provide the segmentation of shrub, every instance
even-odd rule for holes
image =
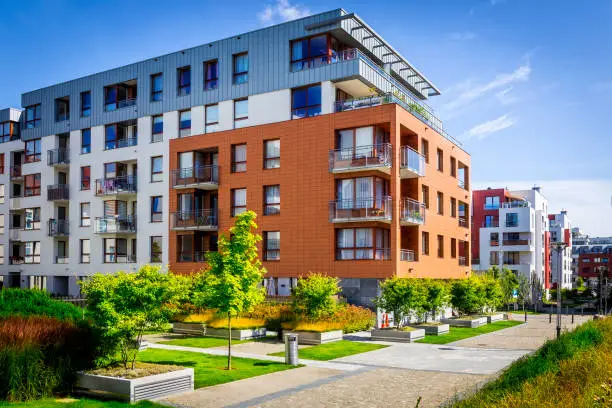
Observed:
[[[337,305],[337,301],[333,297],[339,293],[338,279],[334,277],[330,277],[318,273],[314,273],[299,279],[297,284],[292,293],[293,299],[293,310],[298,315],[302,315],[312,319],[318,319],[327,317],[333,314]]]
[[[490,275],[485,275],[478,278],[480,282],[480,289],[482,292],[483,299],[482,300],[482,305],[483,311],[490,312],[494,311],[503,304],[503,297],[504,299],[501,283],[500,285],[500,280]]]
[[[84,310],[70,303],[51,299],[46,291],[31,289],[8,288],[0,291],[0,319],[15,316],[45,316],[54,317],[61,320],[70,320],[74,321],[83,320]]]
[[[245,317],[237,317],[232,320],[232,329],[240,330],[247,329],[261,328],[266,326],[266,321],[262,319],[257,319]],[[207,327],[219,329],[228,329],[228,322],[226,317],[219,317],[221,318],[216,318],[206,323]]]
[[[426,296],[425,287],[421,280],[412,278],[401,278],[396,277],[385,280],[381,285],[381,295],[374,300],[375,305],[383,310],[393,312],[394,321],[397,327],[401,328],[406,317],[413,313],[419,316],[423,316],[426,303]]]
[[[451,288],[451,305],[461,314],[474,314],[480,312],[484,306],[485,298],[484,291],[479,278],[475,276],[472,276],[466,279],[458,279],[453,282]]]
[[[291,305],[284,303],[262,303],[255,306],[252,312],[245,315],[255,319],[262,319],[265,321],[265,325],[268,330],[279,332],[282,328],[281,326],[283,322],[288,322],[294,319],[294,314]]]
[[[374,313],[369,309],[352,305],[345,305],[338,307],[331,320],[334,322],[340,323],[342,329],[344,333],[349,333],[368,330],[375,325],[376,317]]]
[[[426,312],[424,318],[426,323],[428,313],[431,312],[432,318],[436,318],[438,313],[443,307],[447,305],[449,296],[447,283],[438,279],[425,279],[423,283],[425,291],[425,302],[423,307]]]

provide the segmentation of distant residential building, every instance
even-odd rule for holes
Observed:
[[[567,211],[563,210],[558,214],[551,214],[548,216],[549,220],[550,242],[552,244],[556,242],[563,242],[567,245],[560,254],[551,249],[550,260],[553,284],[558,284],[559,272],[559,268],[561,265],[561,274],[562,278],[561,287],[565,289],[571,289],[573,284],[572,279],[572,230],[571,223],[567,215]]]
[[[597,288],[600,277],[612,279],[612,237],[591,237],[585,234],[579,233],[574,228],[573,232],[573,245],[571,254],[572,262],[572,267],[574,280],[580,277],[584,280],[586,285],[592,288]]]

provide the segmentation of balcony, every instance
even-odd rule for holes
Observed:
[[[25,257],[21,256],[10,256],[9,259],[9,264],[12,265],[20,265],[25,264]]]
[[[413,250],[403,249],[401,249],[400,252],[400,261],[413,262],[415,261],[415,255]]]
[[[483,221],[483,223],[481,225],[482,228],[498,228],[499,226],[499,220],[494,220],[490,221]]]
[[[461,266],[468,266],[467,257],[461,256],[459,256],[458,259],[458,264]]]
[[[331,201],[329,206],[330,210],[330,222],[336,223],[345,222],[381,221],[390,223],[392,214],[392,198],[388,196],[373,198],[363,198]]]
[[[103,263],[137,263],[136,256],[132,254],[124,254],[110,253],[106,253],[108,254],[104,254],[104,258]]]
[[[57,184],[55,185],[48,185],[47,190],[47,197],[48,201],[65,201],[69,200],[69,185],[65,184]]]
[[[64,167],[69,165],[70,161],[70,153],[69,149],[63,148],[58,148],[56,149],[48,150],[47,159],[47,163],[49,166]]]
[[[127,81],[104,87],[104,110],[107,112],[113,111],[135,105],[137,96],[137,79]]]
[[[403,198],[400,203],[400,225],[410,226],[419,225],[423,225],[425,222],[425,204],[409,198]]]
[[[510,202],[506,202],[502,203],[502,208],[526,208],[530,207],[530,206],[529,202],[525,201],[512,201]]]
[[[329,161],[330,172],[337,173],[371,170],[380,170],[389,175],[392,162],[392,144],[384,143],[382,144],[363,146],[342,149],[330,150]]]
[[[175,212],[171,213],[171,229],[176,230],[191,230],[214,231],[218,230],[218,224],[217,211],[212,209],[205,209],[207,210],[202,210],[186,212]]]
[[[349,260],[353,261],[370,260],[383,261],[391,259],[391,252],[390,248],[380,248],[365,247],[361,248],[336,248],[336,261],[344,261]]]
[[[106,141],[105,146],[104,150],[113,150],[126,147],[137,146],[137,137],[130,137],[128,138],[122,138],[112,141]]]
[[[67,220],[49,219],[48,224],[48,236],[58,237],[69,236],[69,221]]]
[[[206,262],[207,254],[213,251],[192,251],[190,252],[182,252],[177,255],[178,262],[196,262],[201,263]]]
[[[136,217],[132,216],[119,216],[117,217],[96,217],[94,224],[94,233],[99,234],[131,234],[136,232]]]
[[[500,204],[485,204],[483,208],[485,210],[496,210],[500,208]]]
[[[133,195],[137,193],[137,180],[136,176],[131,175],[127,176],[123,176],[105,179],[97,179],[95,183],[95,196],[104,196],[111,195],[115,196],[126,195]]]
[[[66,256],[57,256],[56,255],[54,264],[68,264],[70,259]]]
[[[421,177],[425,176],[425,160],[424,156],[412,148],[408,146],[402,146],[400,152],[400,178],[410,178]]]
[[[23,177],[22,170],[22,166],[20,165],[15,165],[10,167],[10,175],[12,179],[20,179]]]
[[[205,165],[199,166],[172,170],[172,187],[176,189],[195,188],[205,190],[214,190],[218,189],[219,179],[219,169],[217,165]]]
[[[316,68],[339,62],[353,60],[358,57],[358,50],[354,48],[353,49],[349,49],[336,53],[333,55],[321,55],[291,62],[291,71],[296,72],[308,69]]]
[[[468,228],[469,228],[469,225],[467,219],[464,217],[459,217],[458,219],[458,223],[459,227]]]
[[[531,241],[528,239],[514,239],[508,240],[504,239],[503,241],[503,245],[506,246],[518,246],[523,245],[527,246],[531,245]]]
[[[9,240],[15,242],[20,242],[22,241],[21,234],[22,228],[20,227],[12,227],[12,225],[9,229]]]

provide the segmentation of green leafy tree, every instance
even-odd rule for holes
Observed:
[[[144,265],[135,273],[118,272],[117,274],[95,274],[88,280],[81,282],[81,290],[87,296],[88,314],[92,319],[94,325],[100,330],[105,347],[110,357],[118,350],[124,367],[133,369],[144,330],[152,328],[156,328],[168,323],[179,310],[180,302],[188,288],[188,279],[184,277],[162,272],[160,266]]]
[[[381,295],[374,300],[374,304],[379,308],[393,313],[395,323],[397,328],[401,328],[403,324],[404,319],[412,313],[420,314],[425,307],[426,297],[423,285],[415,279],[410,279],[394,277],[386,280],[381,285]]]
[[[230,228],[229,236],[222,234],[218,241],[218,251],[207,253],[208,269],[197,277],[193,288],[194,304],[199,307],[206,307],[216,309],[220,315],[227,316],[228,328],[228,352],[227,369],[231,371],[231,330],[232,318],[244,312],[251,312],[254,306],[262,302],[265,296],[264,288],[259,286],[266,271],[263,267],[259,258],[256,244],[261,240],[261,236],[252,232],[258,227],[255,222],[256,214],[252,211],[247,211],[237,216],[234,226]]]
[[[509,304],[513,301],[514,297],[514,292],[518,287],[518,280],[516,274],[509,269],[505,267],[502,271],[500,278],[500,282],[502,294],[503,301],[507,307],[507,311],[509,311]]]
[[[339,293],[339,281],[336,277],[331,277],[318,273],[314,273],[299,279],[296,286],[292,291],[293,303],[293,308],[296,315],[302,315],[312,319],[318,319],[332,315],[336,311],[337,302],[333,297]]]
[[[530,279],[523,274],[518,274],[518,300],[523,304],[523,310],[525,310],[525,306],[526,302],[530,299],[531,291],[531,286]]]
[[[501,285],[499,279],[493,277],[493,275],[486,275],[479,278],[480,282],[480,289],[483,294],[483,312],[494,312],[497,308],[503,304],[503,293]]]
[[[577,288],[580,292],[584,291],[585,287],[584,279],[582,277],[578,277],[576,281]]]
[[[487,272],[487,274],[491,275],[492,277],[496,279],[501,277],[501,275],[499,267],[496,265],[492,265]]]
[[[474,314],[481,311],[485,304],[485,294],[479,277],[473,275],[466,279],[459,279],[454,281],[451,286],[451,305],[461,314]]]
[[[447,305],[449,296],[448,285],[444,281],[437,279],[427,279],[423,281],[425,289],[426,299],[424,303],[424,309],[432,314],[432,318],[435,319],[440,309]],[[427,321],[427,313],[425,313],[425,321]]]

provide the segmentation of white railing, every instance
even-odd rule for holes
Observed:
[[[401,202],[400,211],[400,220],[410,222],[416,224],[424,224],[425,220],[425,204],[413,199],[409,198],[403,198]]]
[[[414,250],[403,249],[401,249],[400,252],[400,260],[403,261],[414,262],[415,260]]]

